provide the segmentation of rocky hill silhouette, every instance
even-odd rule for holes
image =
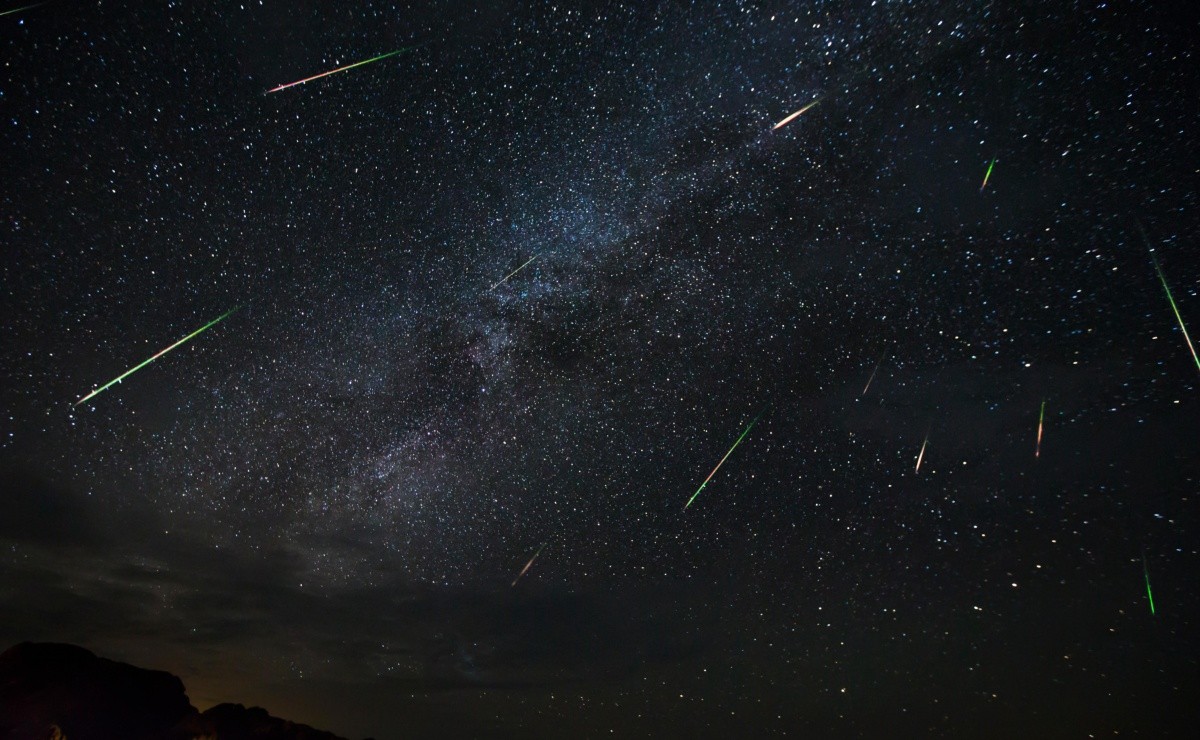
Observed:
[[[339,736],[271,716],[265,709],[234,704],[221,704],[201,713],[191,705],[181,680],[170,673],[145,669],[100,657],[76,645],[49,643],[21,643],[0,654],[0,740],[345,740]]]

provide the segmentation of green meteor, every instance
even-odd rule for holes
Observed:
[[[1179,310],[1158,261],[1153,247],[1145,229],[1140,222],[1135,220],[1144,242],[1148,249],[1154,267],[1185,340],[1198,370],[1200,370],[1200,358],[1186,328]]]
[[[996,158],[993,158],[986,171],[980,190],[981,194],[984,189],[985,189],[993,169],[996,162]]]
[[[1159,264],[1153,252],[1151,252],[1151,256],[1153,264],[1184,337],[1198,370],[1200,370],[1200,357],[1189,335],[1178,308]]]
[[[765,407],[749,424],[737,439],[729,450],[684,506],[684,511],[688,508],[700,493],[707,485],[721,466],[748,434],[753,427],[766,410]]]
[[[1144,574],[1147,594],[1149,602],[1149,607],[1153,617],[1156,612],[1152,594],[1145,555],[1143,554],[1143,560]]]
[[[47,3],[43,2],[37,3],[0,12],[0,17],[21,12],[24,11],[34,9]]]
[[[142,362],[106,384],[94,390],[73,404],[78,406],[120,382],[125,378],[190,340],[221,321],[241,308],[239,306],[230,310]]]

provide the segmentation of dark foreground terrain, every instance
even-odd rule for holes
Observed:
[[[221,704],[201,712],[191,705],[181,679],[167,672],[149,670],[99,657],[78,646],[54,643],[21,643],[0,654],[0,740],[190,740],[197,737],[206,740],[343,740],[333,734],[271,716],[265,709],[237,704]]]

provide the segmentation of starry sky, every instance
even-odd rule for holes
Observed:
[[[1197,572],[1200,373],[1153,266],[1157,258],[1184,322],[1200,333],[1197,12],[1187,3],[1123,2],[424,2],[62,2],[0,16],[0,394],[0,641],[60,640],[182,677],[197,707],[235,700],[351,737],[819,736],[1186,735],[1200,714]],[[228,318],[84,404],[79,398],[232,308]],[[273,93],[268,89],[401,48],[402,54]],[[686,511],[683,506],[758,414],[762,415]]]

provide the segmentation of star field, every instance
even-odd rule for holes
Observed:
[[[51,3],[0,19],[0,211],[3,215],[0,472],[0,638],[67,640],[182,676],[197,706],[235,699],[350,736],[630,737],[1183,735],[1197,720],[1197,430],[1199,374],[1150,260],[1156,254],[1188,329],[1200,332],[1197,178],[1195,13],[1168,3],[829,2],[597,3]],[[79,398],[228,310],[232,316],[82,405]],[[268,94],[275,87],[409,46],[403,54]],[[762,416],[685,512],[687,500],[758,413]],[[1045,435],[1035,459],[1039,407],[1045,402]],[[1148,610],[1143,556],[1158,610]]]

